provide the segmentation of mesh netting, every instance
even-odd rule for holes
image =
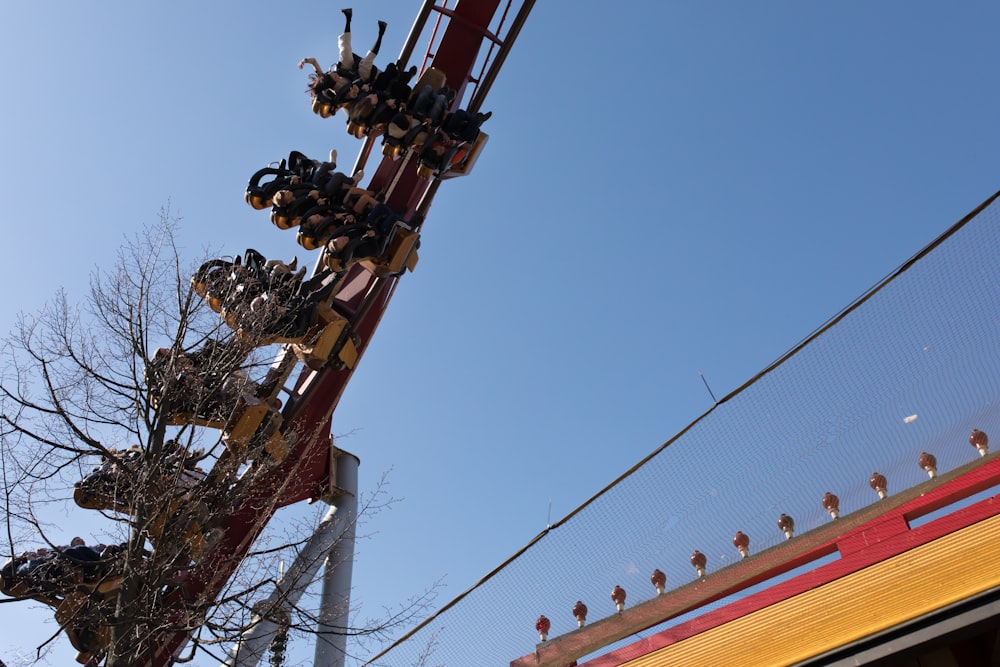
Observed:
[[[550,639],[577,628],[571,610],[577,599],[589,604],[591,621],[613,614],[609,593],[616,584],[629,591],[628,606],[655,596],[648,577],[656,567],[666,573],[668,591],[697,578],[688,560],[695,548],[708,555],[708,573],[740,560],[731,540],[738,529],[750,536],[752,553],[785,541],[776,521],[782,512],[795,518],[797,534],[831,521],[820,501],[826,490],[839,495],[842,516],[879,500],[867,481],[875,470],[886,476],[890,494],[928,479],[916,462],[923,450],[934,454],[943,473],[979,457],[967,440],[973,427],[1000,438],[1000,268],[1000,204],[992,198],[787,355],[728,397],[640,464],[546,532],[508,562],[370,663],[378,666],[506,664],[534,650],[533,622],[542,612],[551,619]],[[703,613],[724,601],[694,612]]]

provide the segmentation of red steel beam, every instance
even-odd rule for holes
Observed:
[[[443,10],[435,6],[435,10],[447,14],[449,21],[434,56],[431,66],[443,72],[448,86],[456,91],[453,108],[459,107],[480,51],[483,41],[496,39],[488,29],[501,0],[461,0],[453,10]],[[415,158],[404,161],[384,157],[378,167],[369,187],[375,191],[385,188],[398,175],[398,181],[386,202],[395,210],[405,212],[404,217],[410,219],[431,181],[417,177]]]

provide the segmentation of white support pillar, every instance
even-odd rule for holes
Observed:
[[[328,552],[324,566],[323,584],[319,612],[314,667],[343,667],[345,663],[347,631],[349,620],[357,513],[358,459],[350,455],[341,455],[336,460],[336,485],[344,491],[338,498],[343,528],[339,538]]]
[[[321,563],[340,562],[347,553],[346,572],[346,583],[338,578],[337,586],[346,586],[342,595],[349,604],[357,508],[357,484],[359,460],[352,454],[333,450],[336,494],[327,500],[332,505],[314,533],[285,574],[281,576],[270,596],[257,604],[257,608],[250,627],[244,632],[224,663],[223,667],[256,667],[266,656],[268,649],[278,630],[278,624],[266,613],[271,609],[276,610],[276,615],[297,605],[304,592],[315,580]],[[324,575],[323,601],[327,599],[327,583]],[[339,597],[338,589],[333,589],[329,597]],[[343,665],[343,653],[339,663],[326,663],[332,665]],[[346,625],[346,613],[342,624]]]

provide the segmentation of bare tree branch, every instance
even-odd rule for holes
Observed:
[[[62,631],[88,664],[121,667],[134,664],[164,633],[192,633],[191,651],[174,662],[188,661],[200,652],[217,657],[215,646],[233,642],[259,618],[260,602],[275,585],[279,562],[297,556],[314,526],[279,524],[265,529],[244,558],[228,558],[235,571],[216,596],[198,595],[168,604],[220,535],[220,525],[257,485],[263,466],[247,467],[247,459],[267,458],[267,438],[252,432],[237,444],[226,436],[251,397],[263,408],[263,418],[281,418],[272,397],[253,394],[270,371],[266,359],[289,322],[300,324],[276,299],[234,327],[232,313],[223,316],[207,304],[190,279],[200,265],[183,262],[174,236],[178,223],[164,210],[160,221],[125,241],[112,268],[93,272],[84,303],[73,307],[62,290],[35,315],[23,315],[0,346],[0,470],[5,511],[1,602],[36,600],[52,606]],[[359,624],[326,632],[381,640],[411,622],[431,604],[435,587]],[[71,495],[78,511],[97,511],[105,518],[114,543],[66,543],[58,526],[50,525],[51,507],[65,508]],[[277,601],[289,618],[284,628],[294,636],[316,633],[318,619],[307,602]],[[385,493],[383,485],[364,497],[351,521],[373,516],[396,501]],[[274,499],[262,501],[257,527],[262,529],[276,508]],[[228,285],[245,268],[234,261],[225,277]]]

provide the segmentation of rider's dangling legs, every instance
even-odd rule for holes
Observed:
[[[371,81],[374,71],[374,60],[379,51],[382,39],[387,26],[385,21],[378,21],[378,36],[371,50],[359,61],[353,53],[351,39],[351,27],[352,11],[349,7],[342,10],[346,18],[344,32],[339,36],[338,43],[340,54],[337,69],[341,71],[348,71],[356,73],[363,82]]]

